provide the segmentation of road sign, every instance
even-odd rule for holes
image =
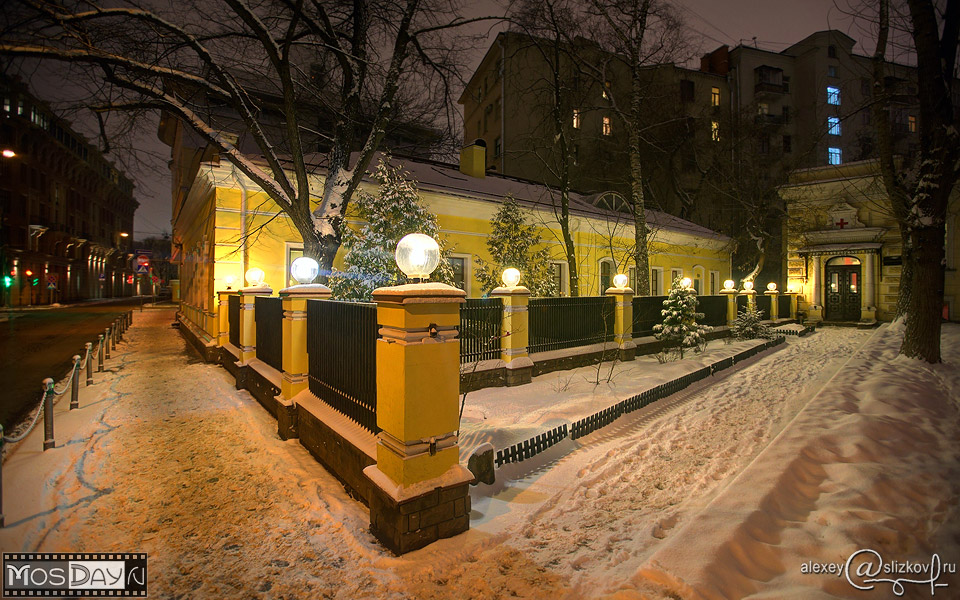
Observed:
[[[136,268],[136,273],[139,274],[148,274],[150,269],[149,264],[139,264]]]
[[[135,251],[138,256],[145,256],[149,257],[153,255],[151,250],[143,249],[139,249]]]
[[[51,282],[47,284],[48,289],[53,290],[57,289],[57,285],[55,282]]]
[[[105,278],[105,274],[101,273],[100,275],[99,273],[98,279],[101,281],[105,281],[106,277]]]
[[[47,281],[48,285],[52,285],[56,286],[56,285],[58,281],[58,274],[52,273],[48,273],[47,276]]]
[[[149,263],[149,256],[143,254],[139,254],[136,259],[137,261],[138,266],[141,265],[148,265]]]

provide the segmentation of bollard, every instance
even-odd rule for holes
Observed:
[[[104,341],[104,351],[106,359],[110,359],[110,347],[111,331],[108,326],[105,330],[104,338],[103,343]]]
[[[0,424],[0,528],[3,528],[5,526],[4,517],[2,506],[2,471],[3,453],[4,439],[3,435],[4,433],[2,424]]]
[[[104,338],[103,334],[98,334],[98,365],[97,372],[104,372]]]
[[[111,331],[110,343],[111,341],[111,350],[116,350],[117,336],[117,328],[115,321],[110,329]]]
[[[54,381],[52,378],[45,378],[43,382],[45,392],[43,401],[44,419],[44,435],[43,450],[45,451],[55,447],[53,413]]]
[[[81,357],[78,355],[73,355],[74,366],[71,377],[71,392],[70,411],[79,408],[78,393],[79,387],[80,365]]]
[[[85,344],[86,352],[86,386],[92,385],[93,381],[93,375],[92,366],[93,362],[92,351],[92,343],[89,342]]]

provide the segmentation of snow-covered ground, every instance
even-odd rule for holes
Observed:
[[[368,516],[295,440],[280,442],[275,421],[220,368],[198,362],[169,325],[172,313],[143,313],[110,364],[111,373],[81,394],[81,410],[68,412],[63,402],[57,407],[58,448],[42,454],[37,432],[9,454],[4,466],[6,528],[0,531],[0,547],[6,551],[148,551],[151,598],[620,598],[892,598],[889,583],[872,594],[855,590],[840,577],[800,573],[803,562],[840,562],[858,548],[873,548],[889,560],[927,560],[936,551],[944,562],[960,562],[960,418],[956,402],[960,385],[960,326],[944,328],[944,365],[927,366],[895,357],[899,334],[893,330],[825,329],[735,367],[574,442],[569,439],[529,461],[501,469],[497,485],[474,488],[471,531],[398,558],[382,550],[367,531]],[[944,574],[934,597],[957,598],[960,581]],[[531,395],[510,401],[544,405],[545,390],[529,385]],[[539,408],[528,420],[538,428],[551,419]],[[923,593],[922,586],[907,584],[907,596]]]

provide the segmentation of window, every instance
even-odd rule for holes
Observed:
[[[3,100],[3,108],[4,112],[8,112],[8,114],[11,110],[11,99],[8,97],[4,97]]]
[[[828,77],[835,78],[839,75],[837,75],[837,70],[836,66],[828,66]]]
[[[600,263],[600,293],[601,295],[612,286],[613,268],[613,263],[609,260],[605,260]]]
[[[782,109],[783,123],[785,124],[789,124],[790,122],[790,107],[788,106],[783,106]]]
[[[782,151],[785,153],[792,153],[792,139],[790,135],[784,135],[782,141]]]
[[[764,155],[769,154],[770,150],[770,140],[769,136],[763,135],[758,138],[758,152]]]
[[[612,126],[610,117],[603,117],[602,126],[602,131],[603,135],[608,136],[612,134]]]
[[[578,130],[581,126],[581,109],[573,109],[572,122],[572,127]]]
[[[720,141],[720,128],[718,120],[711,120],[711,137],[712,141],[716,142]]]
[[[680,80],[680,96],[681,102],[694,102],[694,94],[695,90],[694,86],[694,82],[690,80]]]
[[[842,164],[842,152],[840,148],[830,147],[828,150],[828,164],[833,165],[838,165]]]
[[[293,279],[291,272],[291,266],[294,260],[303,256],[303,250],[302,246],[288,246],[287,249],[286,277],[287,284],[286,287],[290,287],[299,283]]]
[[[827,89],[827,103],[832,105],[841,106],[840,89],[836,87],[828,86]]]
[[[662,288],[661,283],[663,268],[655,267],[651,268],[650,283],[650,295],[655,296],[661,295],[661,290]]]
[[[769,114],[769,105],[766,103],[758,103],[757,110],[759,115],[765,115]]]
[[[447,258],[448,263],[451,267],[453,274],[453,285],[462,290],[466,291],[466,259],[462,257],[451,256]]]
[[[573,148],[573,164],[575,165],[579,165],[579,145],[575,144]]]
[[[562,261],[551,261],[551,269],[552,277],[555,283],[558,295],[563,296],[567,295],[567,286],[568,282],[565,275],[566,263]]]
[[[839,117],[827,117],[828,135],[834,135],[838,136],[841,135],[841,125]]]
[[[789,92],[790,76],[783,76],[782,79],[782,90],[785,94]]]
[[[911,133],[917,133],[917,118],[913,115],[908,115],[908,131]]]
[[[717,295],[719,292],[719,271],[711,271],[709,274],[709,295]]]
[[[499,157],[501,154],[502,149],[501,146],[501,138],[498,136],[494,141],[494,157]]]
[[[827,53],[829,58],[837,58],[837,56],[836,47],[832,45],[829,45],[827,49]]]
[[[720,89],[717,87],[711,87],[711,106],[720,106]]]
[[[699,276],[694,278],[693,283],[694,290],[697,295],[702,295],[703,291],[702,287],[703,285],[702,279]]]
[[[629,282],[629,287],[636,292],[637,288],[637,271],[635,267],[630,267],[628,272]]]
[[[610,99],[612,92],[612,81],[606,80],[603,85],[602,94],[603,99]]]
[[[681,268],[672,268],[671,270],[670,283],[669,281],[671,287],[675,281],[679,278],[683,278],[683,272]]]

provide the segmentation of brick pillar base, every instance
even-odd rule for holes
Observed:
[[[277,408],[277,412],[278,434],[281,440],[295,439],[299,438],[298,423],[298,413],[296,405],[293,401],[287,400],[280,396],[276,396]]]

